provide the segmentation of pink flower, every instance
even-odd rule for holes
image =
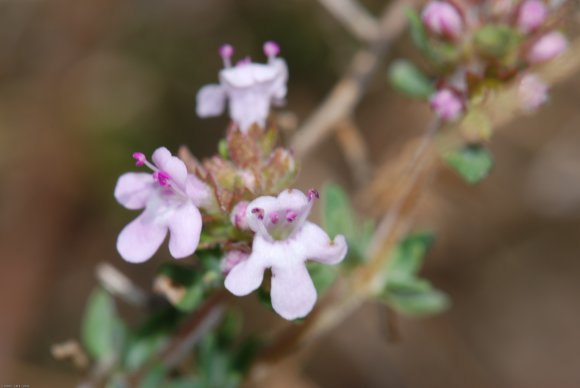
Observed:
[[[535,110],[546,102],[548,98],[548,87],[538,76],[531,74],[526,74],[521,80],[518,86],[518,92],[521,106],[525,110],[530,112]]]
[[[542,1],[536,0],[526,0],[520,6],[517,18],[516,24],[520,31],[524,33],[528,33],[533,31],[540,27],[544,21],[547,16],[548,11],[547,8]]]
[[[250,255],[239,250],[233,250],[228,252],[227,252],[222,261],[220,265],[221,269],[224,274],[228,274],[234,267],[242,262],[247,260]]]
[[[446,2],[436,0],[428,2],[422,13],[422,20],[427,29],[434,34],[440,36],[453,40],[458,39],[461,35],[463,28],[463,22],[461,16],[456,8],[452,5]]]
[[[171,255],[175,258],[182,258],[193,254],[197,247],[201,233],[202,219],[198,207],[209,203],[211,194],[207,186],[193,175],[187,173],[186,166],[179,158],[175,157],[165,148],[161,146],[152,155],[153,164],[149,162],[141,152],[133,155],[138,166],[147,165],[154,173],[125,173],[118,179],[114,194],[118,202],[130,210],[145,209],[139,216],[125,227],[118,236],[117,249],[121,256],[128,262],[137,263],[143,262],[151,258],[161,245],[169,231],[170,235],[169,248]]]
[[[435,112],[437,116],[446,121],[452,121],[458,118],[462,112],[464,107],[463,100],[454,92],[448,89],[440,89],[430,99],[431,108]]]
[[[271,299],[274,310],[285,319],[291,320],[303,317],[311,311],[317,298],[316,291],[305,264],[308,259],[327,264],[336,264],[343,260],[347,252],[347,245],[344,236],[339,235],[333,240],[318,226],[306,220],[311,209],[314,198],[318,198],[318,193],[312,189],[307,195],[296,189],[283,191],[278,197],[264,196],[257,198],[248,205],[246,216],[249,226],[255,233],[251,255],[248,259],[235,266],[225,279],[225,287],[234,294],[240,296],[246,295],[257,289],[262,283],[264,271],[268,268],[272,270],[271,287]]]
[[[527,56],[529,62],[533,64],[550,61],[560,55],[567,49],[568,43],[566,38],[562,33],[553,31],[543,36],[532,46]]]
[[[232,119],[244,134],[254,123],[264,128],[271,104],[282,104],[287,91],[286,85],[288,77],[288,71],[285,61],[277,57],[279,50],[278,45],[273,42],[265,42],[264,51],[268,58],[268,64],[253,63],[248,59],[241,61],[233,67],[231,63],[231,58],[233,54],[233,48],[228,45],[223,46],[220,51],[223,59],[225,68],[219,73],[220,85],[213,84],[204,86],[197,94],[197,114],[201,117],[208,117],[220,115],[224,111],[226,99],[229,99],[229,112]]]

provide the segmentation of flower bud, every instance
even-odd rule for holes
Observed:
[[[520,6],[516,22],[517,28],[524,33],[529,33],[540,27],[546,18],[548,12],[547,8],[541,0],[526,0]]]
[[[540,38],[531,48],[527,56],[528,61],[532,64],[546,62],[551,60],[562,54],[567,49],[568,43],[566,38],[561,32],[550,32]]]
[[[462,112],[464,107],[462,99],[454,92],[448,89],[441,89],[432,96],[430,100],[431,107],[432,109],[438,117],[445,121],[452,121],[458,118]]]
[[[246,210],[248,205],[248,201],[241,201],[235,205],[230,215],[230,220],[235,227],[242,230],[245,230],[249,228],[246,217]]]
[[[220,264],[221,269],[224,274],[228,274],[235,266],[244,261],[248,259],[249,254],[238,250],[233,250],[226,253],[222,260]]]
[[[427,29],[434,34],[449,39],[454,40],[459,38],[463,29],[463,23],[462,18],[457,9],[451,4],[441,1],[437,1],[436,0],[428,3],[424,9],[422,15],[422,20]]]
[[[526,111],[531,112],[535,110],[546,102],[548,98],[548,87],[538,76],[531,74],[526,74],[521,80],[518,86],[518,93],[521,107]]]

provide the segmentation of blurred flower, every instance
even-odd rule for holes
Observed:
[[[454,92],[449,89],[440,89],[430,99],[431,108],[440,119],[447,121],[452,121],[458,118],[462,112],[464,107],[462,99]]]
[[[516,24],[519,30],[524,33],[528,33],[535,30],[540,27],[546,18],[548,12],[547,8],[542,1],[536,0],[526,0],[520,6],[517,18]]]
[[[235,266],[227,276],[225,282],[226,289],[239,296],[247,295],[259,287],[262,282],[264,272],[268,267],[272,269],[271,288],[271,299],[274,310],[284,318],[290,320],[303,317],[311,311],[317,298],[316,291],[305,264],[308,259],[327,264],[335,264],[343,260],[347,251],[345,236],[339,235],[333,240],[318,226],[306,220],[310,212],[314,198],[318,198],[318,193],[312,189],[307,195],[296,189],[287,189],[276,197],[264,196],[257,198],[248,205],[246,215],[249,226],[255,233],[251,255],[248,259]]]
[[[563,53],[567,49],[568,43],[566,38],[562,33],[553,31],[543,36],[533,45],[528,54],[527,58],[530,63],[539,63],[551,60]]]
[[[228,274],[235,266],[248,259],[249,254],[239,250],[231,250],[233,251],[228,251],[222,260],[220,267],[224,274]]]
[[[521,107],[527,111],[533,111],[535,110],[547,101],[548,95],[548,87],[538,76],[531,74],[526,74],[521,80],[518,86],[518,91]]]
[[[147,165],[154,173],[125,173],[118,179],[114,193],[115,197],[120,204],[129,209],[133,210],[145,208],[144,212],[125,227],[118,236],[117,249],[122,257],[128,262],[139,263],[148,260],[158,249],[170,231],[169,249],[173,258],[182,258],[193,254],[197,247],[201,233],[202,219],[198,207],[210,203],[211,194],[207,186],[193,175],[187,173],[186,166],[179,158],[175,157],[165,148],[161,146],[152,155],[153,164],[149,162],[142,153],[134,153],[137,166]]]
[[[431,1],[425,7],[422,14],[422,20],[428,30],[434,34],[450,39],[456,39],[460,37],[463,29],[463,24],[461,16],[456,8],[451,4],[441,1]]]
[[[264,128],[271,104],[282,104],[287,91],[286,85],[288,76],[288,71],[285,61],[277,56],[279,52],[279,46],[272,42],[265,42],[264,51],[268,58],[268,64],[253,63],[248,58],[239,62],[235,66],[231,66],[231,58],[233,54],[233,49],[230,45],[226,45],[221,48],[220,53],[224,61],[225,68],[219,72],[220,85],[206,85],[197,93],[197,114],[201,117],[208,117],[220,115],[224,111],[226,99],[229,99],[229,112],[232,119],[245,134],[254,123]]]

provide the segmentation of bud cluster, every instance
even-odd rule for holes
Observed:
[[[530,74],[534,66],[551,61],[565,51],[568,45],[566,37],[554,28],[563,7],[545,0],[485,0],[469,3],[450,1],[431,0],[422,10],[420,20],[414,27],[414,39],[438,72],[436,90],[430,98],[432,110],[444,121],[457,120],[475,100],[481,100],[487,90],[503,83],[514,80],[521,83],[520,92],[520,105],[525,110],[533,110],[547,100],[547,88],[537,76]]]

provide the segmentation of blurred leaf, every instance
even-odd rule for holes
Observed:
[[[434,234],[427,232],[423,232],[410,235],[400,242],[394,250],[391,257],[388,261],[387,270],[387,278],[389,283],[391,280],[400,281],[415,277],[419,270],[423,262],[426,252],[430,248],[434,241]]]
[[[477,183],[488,176],[493,165],[493,159],[491,154],[484,148],[480,146],[469,146],[460,150],[450,153],[445,156],[445,159],[449,165],[465,179],[468,183],[473,184]]]
[[[322,212],[323,227],[332,238],[339,234],[345,235],[348,243],[348,250],[347,257],[343,263],[347,265],[354,265],[366,261],[366,250],[374,232],[374,225],[372,221],[358,222],[355,217],[347,195],[338,185],[330,184],[324,187],[322,191],[323,213]],[[360,227],[356,228],[358,224]]]
[[[322,264],[315,262],[309,262],[308,265],[308,272],[309,272],[315,287],[319,296],[323,295],[332,285],[336,279],[338,275],[338,271],[336,267]]]
[[[424,52],[428,51],[429,44],[428,43],[428,35],[426,31],[419,15],[415,9],[411,7],[409,7],[405,10],[405,14],[407,18],[409,23],[409,27],[411,35],[413,42],[420,50]]]
[[[417,275],[423,263],[426,253],[433,243],[434,237],[432,233],[425,232],[409,235],[398,244],[388,261],[386,275],[386,284],[379,298],[400,313],[408,315],[425,315],[432,314],[445,310],[449,305],[449,301],[446,295],[442,292],[433,288],[428,280],[420,279]]]
[[[516,49],[520,41],[520,35],[517,30],[514,29],[507,25],[499,24],[494,25],[486,25],[475,33],[474,40],[475,46],[482,55],[489,56],[498,59],[503,58]]]
[[[218,144],[218,152],[221,157],[226,160],[230,159],[229,158],[229,156],[228,143],[226,139],[221,139]]]
[[[398,311],[407,315],[418,316],[435,314],[445,310],[449,307],[450,303],[448,296],[444,293],[435,289],[429,289],[429,290],[407,293],[390,293],[388,297],[389,305]]]
[[[323,212],[323,222],[324,228],[331,238],[339,234],[344,234],[347,238],[353,236],[354,230],[354,219],[347,194],[338,185],[330,184],[325,186],[322,192]]]
[[[158,333],[150,336],[138,338],[131,343],[128,348],[125,360],[125,366],[129,371],[136,370],[141,367],[153,356],[159,352],[166,344],[169,338],[166,334]]]
[[[400,59],[393,62],[390,67],[388,75],[390,82],[395,89],[404,94],[411,97],[423,99],[429,98],[434,92],[433,83],[414,65],[408,61]]]
[[[164,365],[158,364],[148,369],[146,374],[143,377],[139,384],[139,388],[156,388],[165,386],[164,381],[168,373],[167,369]]]
[[[85,347],[91,357],[97,361],[102,361],[113,356],[118,351],[123,339],[124,325],[118,318],[113,297],[103,289],[99,288],[94,290],[89,298],[85,312],[82,325],[82,340]]]

